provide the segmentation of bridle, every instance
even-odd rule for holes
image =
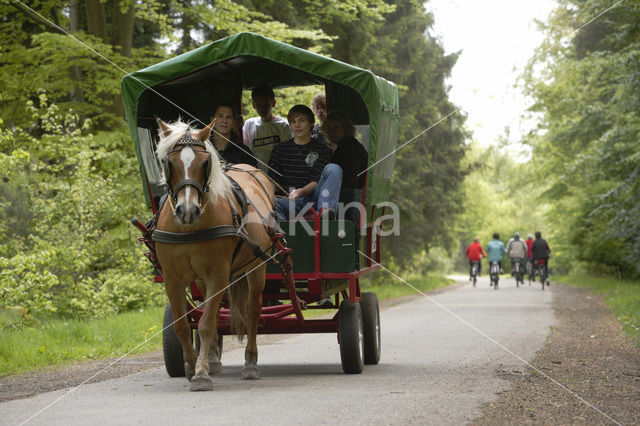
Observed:
[[[173,153],[179,152],[183,149],[175,149],[167,153],[162,160],[162,167],[165,178],[167,190],[174,202],[177,203],[177,196],[180,190],[186,186],[191,186],[195,188],[198,193],[199,204],[203,196],[208,191],[212,168],[211,154],[206,149],[205,142],[193,137],[188,129],[183,136],[174,144],[174,148],[180,146],[200,146],[202,150],[194,150],[194,152],[203,152],[207,154],[208,158],[206,165],[204,180],[204,185],[202,185],[194,179],[187,178],[182,180],[174,187],[171,184],[171,172],[169,159],[169,155]]]

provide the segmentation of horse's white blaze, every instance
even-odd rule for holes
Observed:
[[[189,178],[189,169],[195,157],[195,153],[190,146],[185,146],[180,152],[180,157],[184,167],[184,174],[185,178]],[[190,195],[191,186],[187,185],[185,189],[185,196],[184,200],[188,202]]]

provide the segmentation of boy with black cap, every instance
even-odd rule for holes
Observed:
[[[251,95],[252,99],[252,104],[259,116],[247,119],[244,124],[243,129],[243,140],[245,144],[251,148],[258,161],[258,167],[264,171],[268,170],[266,164],[267,164],[273,147],[280,143],[293,137],[290,127],[286,120],[273,114],[273,108],[276,104],[274,91],[270,87],[262,86],[253,90]]]

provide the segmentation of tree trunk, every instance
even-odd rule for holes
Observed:
[[[77,66],[72,66],[71,71],[73,78],[77,83],[71,91],[70,98],[72,102],[84,102],[84,97],[81,84],[83,80],[83,76],[80,70]],[[69,14],[70,22],[70,29],[71,33],[76,33],[79,29],[79,13],[78,0],[70,0]]]
[[[186,12],[182,14],[182,15],[179,27],[182,31],[182,35],[180,45],[178,49],[177,53],[183,53],[191,50],[191,45],[192,39],[190,33],[191,27],[192,29],[193,24],[190,18]]]
[[[88,33],[101,39],[106,44],[108,44],[106,16],[104,5],[100,0],[85,0],[85,5],[87,20],[87,31]]]
[[[133,31],[135,18],[135,11],[133,1],[124,13],[117,2],[114,2],[113,18],[112,23],[112,44],[119,48],[119,53],[126,58],[131,57]],[[113,96],[113,110],[119,117],[124,117],[124,107],[121,94],[117,94]]]
[[[121,8],[115,3],[114,8],[112,31],[112,35],[113,45],[119,47],[119,52],[122,56],[131,57],[132,40],[135,17],[135,10],[133,4],[130,5],[127,10],[123,13]]]
[[[72,33],[79,30],[79,11],[78,0],[70,0],[69,5],[70,30]]]

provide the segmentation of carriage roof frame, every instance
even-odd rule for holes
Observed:
[[[398,132],[399,110],[398,88],[395,84],[364,69],[256,34],[244,32],[229,36],[125,76],[121,84],[126,115],[139,164],[146,202],[151,207],[150,184],[143,160],[138,130],[156,128],[155,118],[172,119],[187,115],[204,126],[208,123],[213,105],[220,100],[238,99],[242,92],[263,85],[275,88],[324,84],[330,108],[335,106],[350,115],[355,124],[369,124],[369,167],[365,202],[372,204],[388,201]],[[215,99],[209,102],[194,102],[200,98]]]

